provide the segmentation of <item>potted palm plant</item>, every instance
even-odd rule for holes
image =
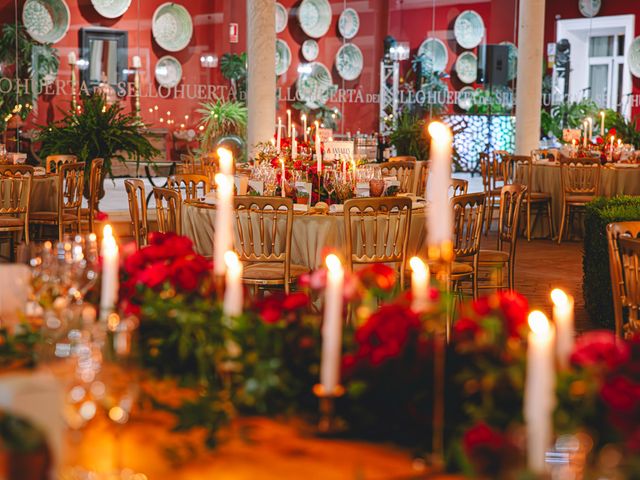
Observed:
[[[116,103],[108,105],[102,95],[94,95],[90,97],[84,97],[82,108],[78,111],[66,113],[62,119],[48,126],[40,126],[36,140],[42,143],[39,154],[42,158],[54,154],[72,154],[77,156],[79,162],[85,162],[88,173],[93,158],[104,158],[104,171],[111,176],[113,161],[135,161],[137,166],[142,161],[149,161],[160,152],[142,134],[139,119],[132,113],[125,113],[123,107]],[[104,194],[102,187],[100,197]]]
[[[228,101],[218,100],[214,102],[202,103],[197,111],[201,116],[200,124],[201,130],[200,143],[201,151],[206,152],[213,151],[221,142],[238,145],[243,148],[247,122],[247,108],[243,102],[230,100]]]

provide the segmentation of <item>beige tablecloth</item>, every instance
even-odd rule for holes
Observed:
[[[601,169],[600,188],[600,195],[610,197],[622,194],[635,195],[640,195],[640,167],[632,168],[605,167]],[[562,210],[562,186],[559,165],[533,165],[532,191],[550,192],[552,199],[552,207],[555,227],[557,232],[560,225]],[[546,220],[541,218],[536,227],[535,235],[546,234]],[[542,226],[545,229],[543,233]]]
[[[41,211],[57,211],[57,196],[58,192],[57,185],[57,175],[48,175],[46,176],[34,176],[32,181],[31,202],[30,208],[32,212]]]
[[[293,222],[291,259],[292,263],[305,266],[311,269],[315,269],[321,266],[326,249],[333,249],[344,252],[345,242],[344,218],[342,214],[319,215],[295,214]],[[193,240],[197,253],[211,257],[213,245],[215,210],[209,206],[204,206],[196,204],[183,204],[182,209],[182,233]],[[426,225],[424,208],[413,209],[408,242],[408,256],[416,255],[421,252],[426,243]],[[240,247],[236,238],[236,248]],[[378,231],[380,237],[383,232]]]

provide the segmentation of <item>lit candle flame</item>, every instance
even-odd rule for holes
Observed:
[[[551,329],[549,321],[545,314],[538,310],[535,310],[530,313],[528,317],[528,323],[531,330],[538,336],[546,336],[550,333]]]
[[[409,263],[412,270],[412,271],[422,275],[426,275],[428,272],[428,266],[419,258],[414,256],[410,259]]]
[[[325,259],[325,263],[329,272],[333,273],[342,271],[342,264],[340,260],[337,255],[333,254],[329,254]]]
[[[552,290],[551,294],[550,294],[552,302],[557,306],[563,306],[567,304],[569,300],[568,296],[567,295],[563,290],[557,288]]]

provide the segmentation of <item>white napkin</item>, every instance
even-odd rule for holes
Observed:
[[[31,273],[28,266],[21,264],[0,264],[0,325],[4,326],[13,327],[18,322],[20,312],[24,312],[28,297],[30,285],[30,279]]]
[[[309,207],[307,204],[294,204],[294,211],[299,211],[304,212],[308,211]]]
[[[342,204],[332,204],[331,206],[330,204],[329,211],[331,213],[343,213],[344,211],[344,205]]]

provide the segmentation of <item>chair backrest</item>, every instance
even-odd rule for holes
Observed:
[[[60,166],[64,164],[73,163],[77,163],[77,157],[74,155],[50,155],[46,157],[45,164],[46,173],[58,173]]]
[[[461,195],[466,195],[468,190],[468,181],[463,179],[450,178],[450,184],[449,189],[451,196],[455,197]]]
[[[509,249],[511,259],[515,253],[515,249],[518,235],[520,211],[523,197],[525,193],[526,187],[520,184],[512,184],[510,185],[505,185],[501,188],[500,199],[499,217],[498,232],[497,249],[502,251],[506,245]]]
[[[182,199],[178,191],[167,188],[154,187],[153,192],[156,204],[157,220],[158,231],[162,233],[173,232],[181,235],[181,211]]]
[[[168,187],[184,193],[184,200],[189,201],[193,201],[205,196],[209,192],[211,184],[208,176],[197,174],[176,174],[168,178]]]
[[[416,189],[415,194],[421,197],[426,198],[426,190],[428,182],[429,168],[429,162],[424,161],[426,162],[422,162],[419,171],[419,177],[416,183]]]
[[[417,160],[418,159],[414,156],[407,155],[403,156],[399,156],[391,157],[389,158],[389,162],[416,162]]]
[[[177,166],[177,170],[179,174],[193,174],[197,173],[196,162],[195,157],[190,154],[180,154],[180,162]]]
[[[638,328],[638,311],[640,308],[640,240],[635,238],[627,237],[619,237],[618,242],[620,253],[622,269],[623,287],[623,305],[628,308],[629,316],[629,323],[634,327]]]
[[[574,161],[561,163],[561,179],[563,195],[576,195],[595,196],[598,194],[601,168],[599,163],[591,161],[582,162],[580,159]]]
[[[353,271],[353,264],[382,263],[394,263],[398,265],[401,279],[403,275],[406,264],[407,249],[412,211],[412,200],[405,197],[384,197],[382,198],[359,198],[347,200],[344,205],[344,215],[346,243],[346,252],[348,268]]]
[[[19,177],[0,177],[0,216],[10,216],[15,217],[24,215],[27,218],[29,211],[31,185],[32,177],[28,176]]]
[[[34,167],[29,165],[0,165],[0,176],[7,177],[11,177],[34,176]]]
[[[84,187],[84,179],[85,163],[64,163],[59,166],[58,177],[58,205],[59,219],[62,224],[62,217],[64,213],[70,213],[80,215],[80,210],[82,203]]]
[[[453,211],[454,221],[454,252],[457,258],[473,257],[476,258],[479,252],[482,227],[484,215],[485,196],[484,193],[470,194],[455,196],[451,199],[451,206]]]
[[[640,221],[629,221],[625,222],[617,222],[608,224],[606,229],[608,244],[609,264],[614,311],[614,315],[617,335],[622,335],[623,309],[623,303],[624,289],[621,259],[618,243],[619,237],[627,237],[636,238],[640,237]]]
[[[90,232],[95,232],[94,225],[95,215],[98,210],[101,194],[101,190],[103,185],[104,165],[104,159],[100,158],[96,158],[91,161],[89,180],[89,195],[88,204],[89,216],[88,220]]]
[[[493,188],[492,178],[492,174],[493,162],[488,154],[483,152],[479,154],[479,163],[481,175],[483,186],[483,190],[485,194],[489,194]]]
[[[127,195],[132,228],[137,247],[139,248],[147,244],[147,237],[148,227],[147,216],[146,195],[144,183],[141,179],[126,179],[124,183]]]
[[[414,187],[414,181],[416,162],[415,161],[396,161],[383,163],[379,165],[383,175],[388,176],[396,176],[400,184],[399,191],[401,193],[413,193]]]

